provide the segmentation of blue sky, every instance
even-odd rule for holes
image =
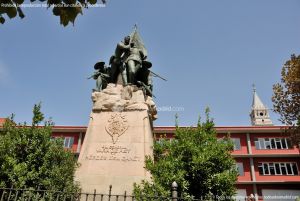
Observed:
[[[153,64],[152,70],[167,78],[167,82],[158,79],[154,79],[154,91],[157,107],[182,107],[183,111],[178,112],[180,125],[194,125],[206,106],[210,107],[212,116],[217,126],[251,125],[249,115],[252,99],[252,83],[256,84],[257,92],[264,103],[271,109],[272,85],[280,80],[281,67],[292,53],[300,54],[299,38],[300,34],[300,1],[296,0],[254,0],[250,1],[242,0],[190,0],[186,1],[168,0],[161,1],[121,0],[109,0],[106,8],[92,8],[85,10],[83,15],[78,17],[74,26],[63,27],[59,23],[59,19],[45,8],[24,8],[26,18],[7,20],[5,24],[0,26],[0,117],[5,117],[15,112],[17,121],[31,121],[33,105],[41,100],[43,113],[48,117],[52,117],[56,125],[87,125],[92,103],[90,97],[95,81],[86,79],[93,71],[93,64],[101,59],[107,61],[114,51],[116,44],[132,31],[133,26],[136,22]],[[154,124],[158,126],[173,126],[175,111],[159,111],[159,118]],[[274,123],[279,124],[277,115],[271,112],[271,117]]]

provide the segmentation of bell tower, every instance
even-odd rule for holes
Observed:
[[[251,124],[254,126],[272,126],[273,124],[270,118],[269,114],[268,109],[262,102],[257,94],[256,89],[254,84],[253,87],[253,98],[251,112],[250,111]]]

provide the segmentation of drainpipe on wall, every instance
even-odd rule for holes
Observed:
[[[253,157],[250,157],[250,169],[251,177],[251,181],[255,182],[256,180],[255,171]],[[252,155],[251,142],[250,133],[247,133],[247,145],[248,155]],[[253,184],[253,191],[255,198],[256,201],[258,201],[257,187],[256,184]]]
[[[80,132],[79,135],[77,149],[77,153],[79,154],[81,149],[82,139],[82,132]]]

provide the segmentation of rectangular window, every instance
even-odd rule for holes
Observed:
[[[244,176],[244,172],[243,163],[236,163],[236,166],[239,176]]]
[[[281,175],[281,171],[280,164],[279,163],[275,163],[275,175]]]
[[[64,140],[64,147],[67,148],[72,148],[74,141],[74,137],[65,137]]]
[[[270,176],[271,175],[275,175],[275,170],[274,163],[269,163]]]
[[[271,144],[269,139],[267,138],[265,138],[265,148],[267,149],[271,149]]]
[[[298,175],[298,168],[296,163],[259,163],[258,166],[259,174],[262,175]]]
[[[260,147],[260,143],[258,139],[256,137],[254,140],[256,149],[259,149],[257,150],[262,149]]]
[[[255,145],[256,149],[265,149],[264,140],[263,138],[255,138],[254,141],[255,141]]]
[[[282,149],[288,149],[287,143],[287,139],[286,138],[282,138],[284,139],[281,139],[282,145]]]
[[[264,169],[263,164],[260,164],[258,167],[259,173],[260,175],[264,175]]]
[[[240,138],[229,138],[229,139],[233,144],[233,149],[236,150],[241,150]],[[219,143],[220,142],[224,142],[222,143],[227,142],[225,139],[226,138],[218,138]]]
[[[298,169],[296,163],[292,163],[291,166],[292,164],[293,175],[298,175]]]
[[[234,150],[241,150],[240,138],[231,138],[232,141],[234,145]]]
[[[282,175],[287,175],[287,173],[286,164],[284,163],[280,163],[280,164]]]
[[[292,146],[289,139],[287,138],[255,138],[255,145],[256,149],[290,149]]]
[[[277,150],[278,149],[282,149],[282,139],[277,138],[275,139],[276,145]]]
[[[269,175],[270,174],[269,171],[269,165],[265,163],[263,165],[264,171],[264,175]]]
[[[273,138],[270,139],[271,143],[271,149],[276,149],[276,146],[275,139]]]
[[[292,169],[290,163],[288,163],[286,164],[287,170],[287,175],[292,175],[293,174]]]
[[[260,148],[261,149],[265,149],[265,145],[264,138],[259,138]]]

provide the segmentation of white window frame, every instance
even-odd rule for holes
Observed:
[[[241,176],[245,176],[245,174],[244,167],[242,162],[237,162],[236,165],[236,169],[240,177]],[[242,174],[239,173],[242,172]]]
[[[275,163],[270,162],[269,164],[268,162],[268,166],[270,175],[275,175]],[[271,174],[271,168],[273,168],[274,172],[274,174]],[[272,165],[271,166],[271,164],[272,164]]]
[[[293,147],[289,147],[288,139],[286,138],[255,138],[255,141],[254,141],[256,149],[261,150],[267,150],[272,149],[281,150],[290,149]],[[281,148],[278,148],[277,143],[280,143]],[[274,146],[272,146],[272,141],[274,142]],[[285,149],[283,145],[283,144],[285,144]],[[270,148],[267,148],[267,146],[270,146]]]
[[[281,165],[280,164],[282,163],[274,163],[275,176],[276,175],[284,175],[282,174]],[[280,166],[279,167],[279,172],[281,173],[278,174],[276,169],[276,165]]]
[[[294,175],[294,173],[291,163],[286,163],[286,170],[289,170],[288,169],[288,164],[291,170],[291,174],[288,173],[288,171],[287,171],[287,175]]]
[[[74,137],[68,136],[70,137],[64,137],[64,148],[69,148],[69,149],[73,147],[74,141]]]
[[[263,163],[258,163],[258,168],[262,167],[263,176],[268,175],[282,175],[297,176],[299,175],[299,171],[298,164],[295,162],[261,162]],[[276,168],[276,163],[279,167],[280,174],[277,173]],[[274,167],[274,173],[276,174],[271,174],[270,167]],[[295,165],[297,170],[298,175],[294,172],[293,165]],[[282,174],[282,167],[286,169],[285,170],[286,174]],[[291,173],[288,172],[288,164],[291,170]],[[266,174],[266,169],[268,170],[268,174]],[[267,166],[265,169],[265,165]],[[269,165],[272,164],[274,165]]]
[[[229,139],[233,144],[233,148],[234,152],[236,150],[241,150],[242,149],[241,146],[240,138],[229,138]],[[225,138],[219,138],[216,140],[220,141],[224,141]],[[235,143],[236,142],[238,142],[239,146],[239,149],[237,149],[237,147]]]
[[[234,150],[241,150],[241,142],[240,138],[231,138],[229,139],[233,142],[234,148]],[[236,143],[238,143],[239,149],[237,147]]]

